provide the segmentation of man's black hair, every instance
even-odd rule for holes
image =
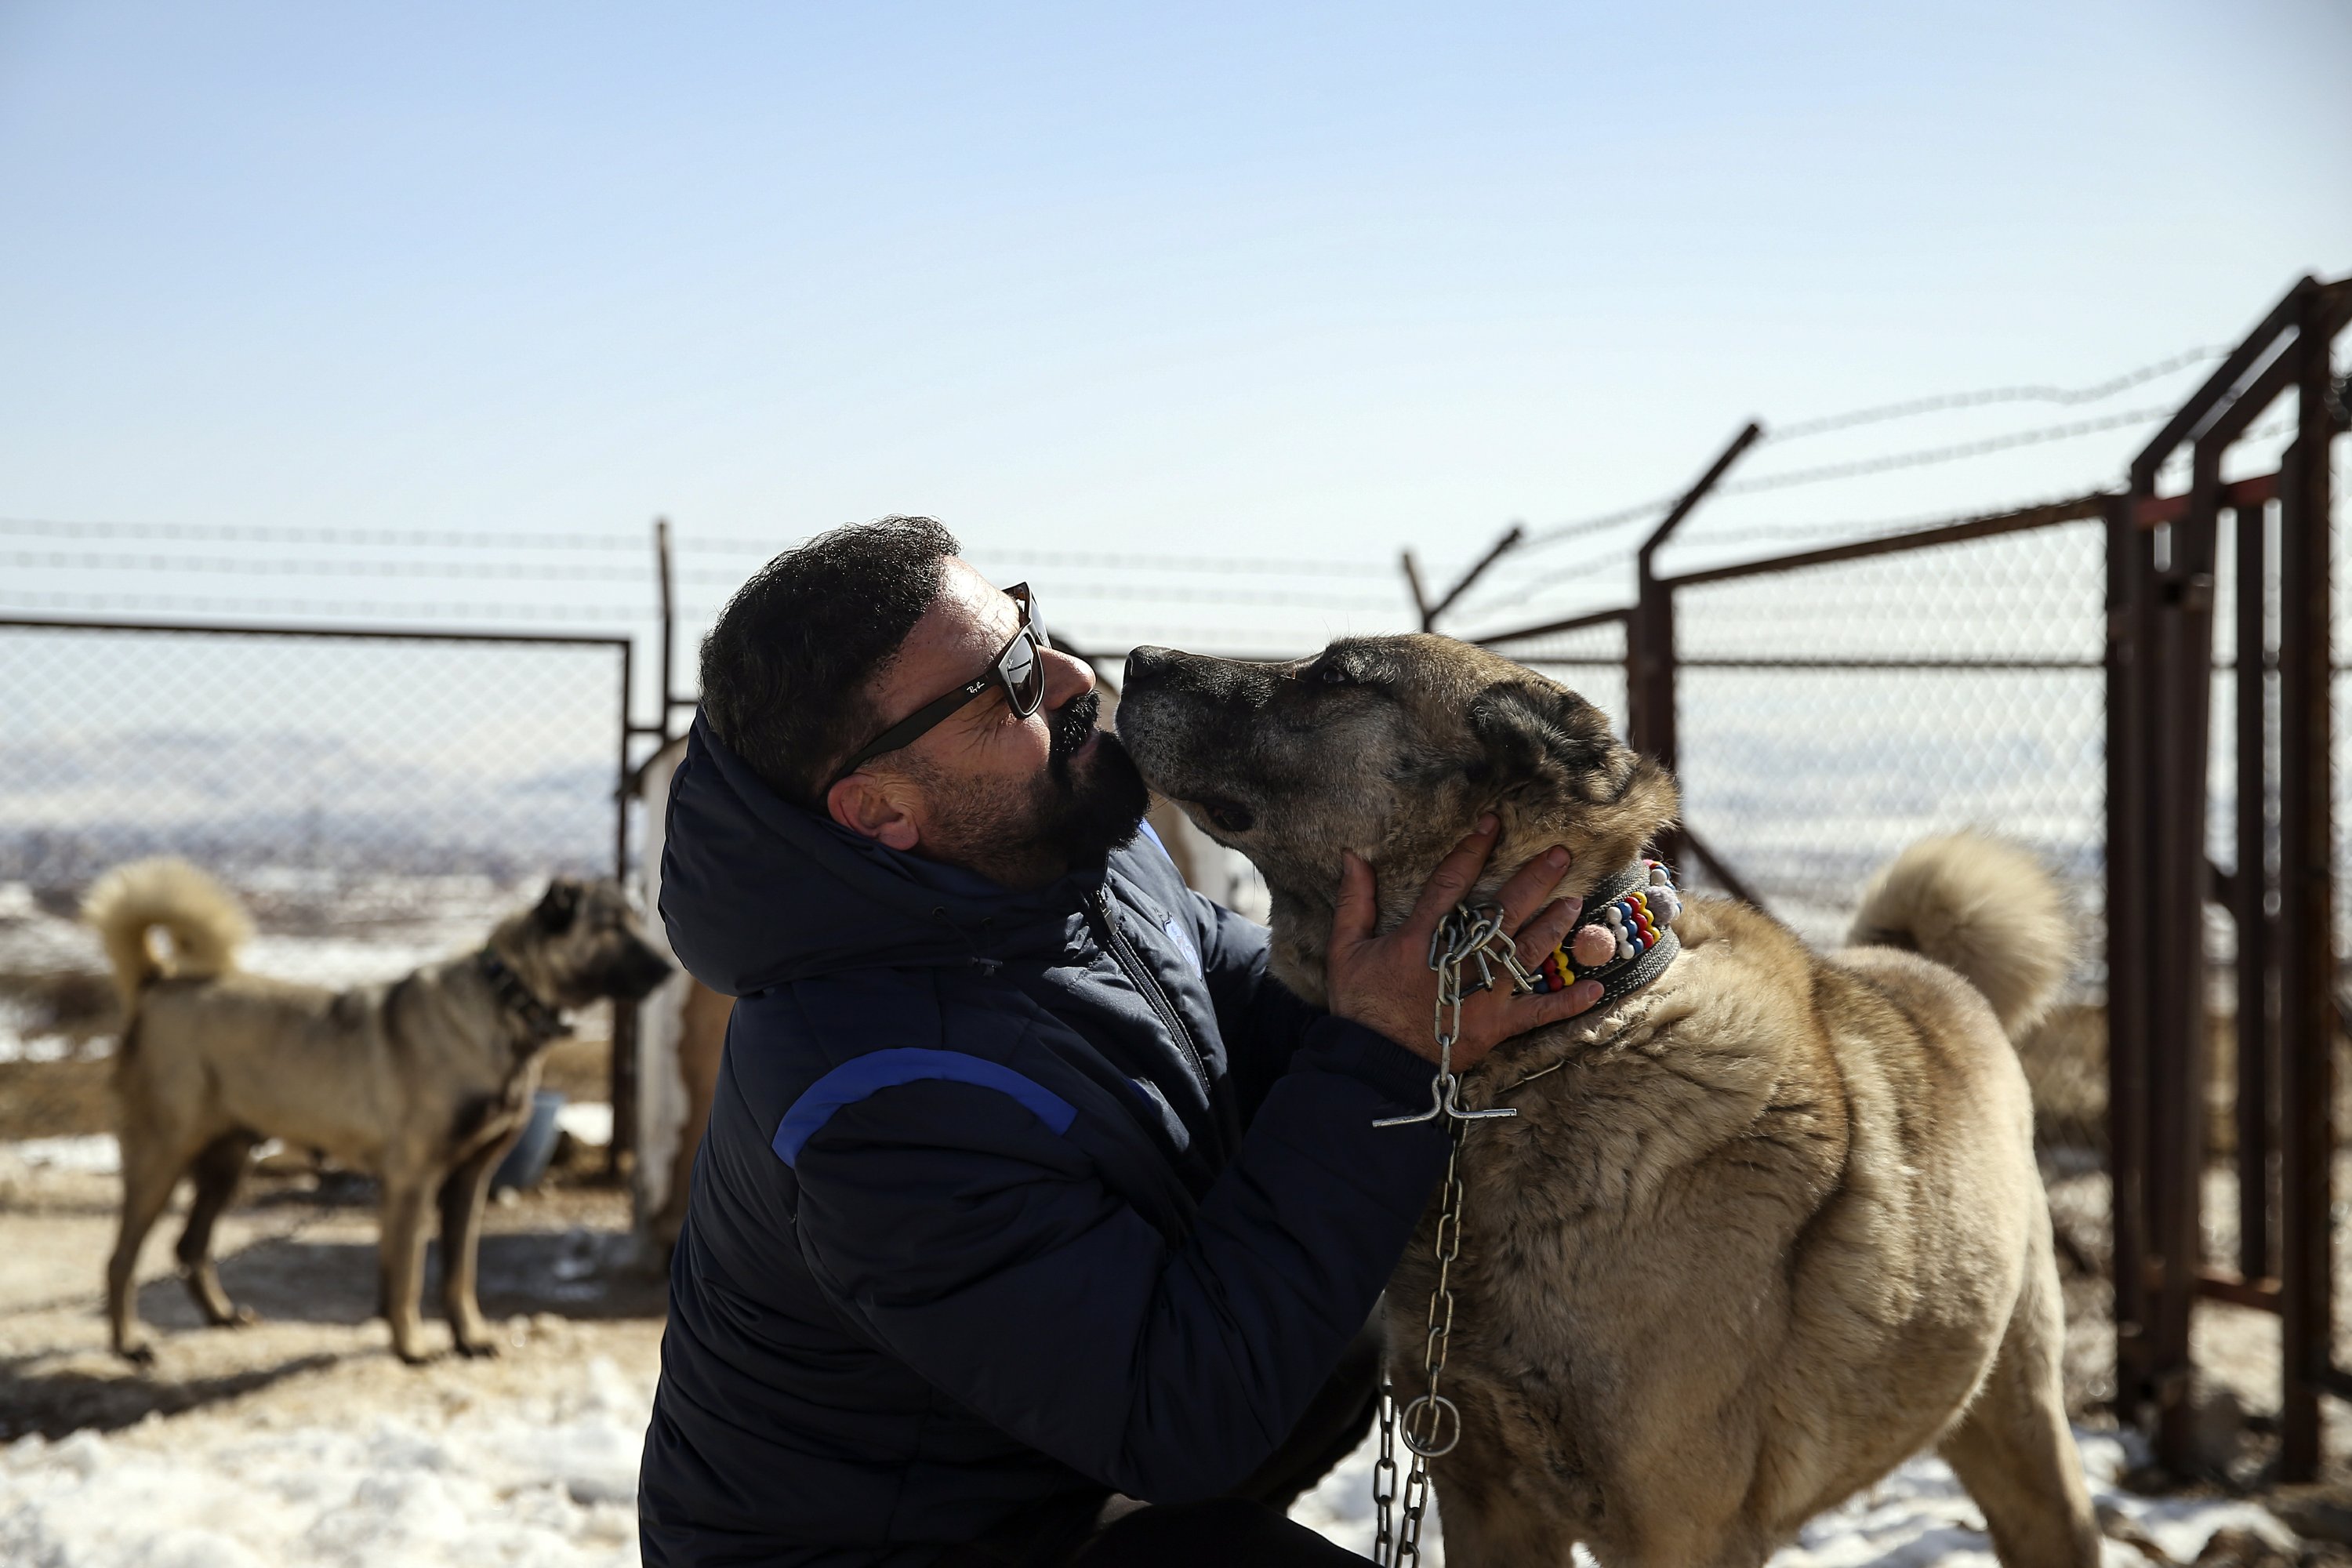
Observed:
[[[734,594],[700,647],[701,710],[715,733],[783,798],[814,810],[836,763],[886,726],[866,693],[942,588],[944,561],[959,552],[957,540],[929,518],[896,516],[833,530],[774,558]]]

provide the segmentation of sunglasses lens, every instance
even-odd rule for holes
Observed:
[[[1042,701],[1044,688],[1044,667],[1035,644],[1026,636],[1021,636],[1006,651],[1000,666],[1006,684],[1013,709],[1017,715],[1024,718],[1034,712]]]

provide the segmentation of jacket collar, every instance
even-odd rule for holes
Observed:
[[[1081,910],[1103,887],[1104,872],[1075,872],[1041,889],[1015,892],[969,871],[892,849],[782,799],[715,735],[698,713],[670,788],[660,908],[674,949],[690,972],[715,989],[740,996],[814,975],[867,967],[950,966],[1059,955],[1067,951]]]

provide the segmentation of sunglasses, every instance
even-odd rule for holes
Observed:
[[[1004,590],[1020,608],[1020,626],[1013,636],[980,675],[921,708],[881,733],[855,754],[839,769],[827,787],[852,773],[872,758],[907,746],[991,689],[1002,689],[1015,718],[1025,719],[1039,710],[1045,693],[1045,667],[1040,653],[1052,645],[1025,582]]]

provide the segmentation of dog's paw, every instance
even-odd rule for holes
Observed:
[[[219,1326],[233,1329],[253,1328],[263,1321],[258,1313],[249,1307],[239,1305],[234,1307]]]
[[[142,1339],[116,1345],[115,1352],[119,1357],[135,1366],[143,1369],[152,1369],[156,1362],[156,1353],[152,1343]]]
[[[484,1335],[480,1336],[458,1336],[454,1342],[458,1354],[472,1359],[493,1358],[500,1354],[500,1347],[495,1339]]]

